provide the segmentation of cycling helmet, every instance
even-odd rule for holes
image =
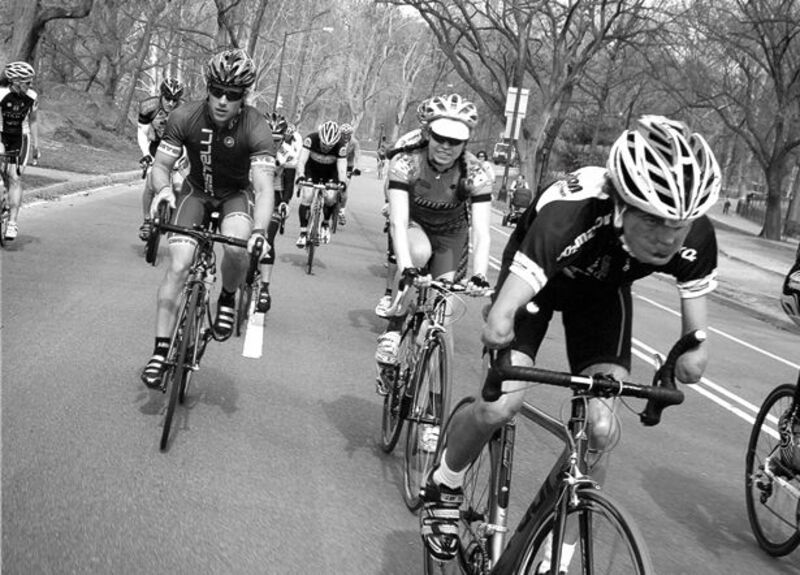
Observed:
[[[287,132],[288,128],[288,123],[284,116],[281,115],[273,112],[267,116],[267,119],[271,129],[273,136],[283,136]]]
[[[787,275],[784,282],[781,295],[781,305],[786,314],[800,327],[800,258]],[[797,255],[800,257],[800,248]]]
[[[207,82],[218,84],[225,87],[248,88],[254,84],[256,75],[256,68],[253,62],[243,49],[229,49],[212,56],[207,64],[205,73]]]
[[[31,65],[23,61],[16,61],[7,64],[4,69],[4,76],[11,82],[22,82],[31,81],[35,75],[35,71]]]
[[[354,130],[351,124],[347,123],[344,123],[340,125],[340,131],[342,136],[346,136],[349,137],[353,135],[354,131]]]
[[[338,125],[335,121],[326,121],[320,126],[318,131],[321,144],[326,147],[332,147],[340,141],[341,135],[340,127]]]
[[[418,104],[416,112],[417,118],[420,124],[424,125],[428,123],[428,119],[430,115],[431,111],[429,105],[430,99],[424,99]]]
[[[645,212],[670,220],[684,221],[696,219],[708,211],[718,198],[721,186],[721,171],[714,155],[706,141],[701,135],[691,132],[685,124],[659,116],[649,115],[640,118],[635,129],[625,131],[612,146],[607,165],[608,171],[622,202]]]
[[[172,100],[176,100],[180,98],[184,91],[184,84],[177,79],[172,77],[165,77],[160,86],[160,92],[162,96]]]
[[[435,133],[442,136],[463,140],[467,140],[478,119],[477,110],[474,104],[457,94],[433,97],[429,100],[427,106],[427,120],[429,128]]]

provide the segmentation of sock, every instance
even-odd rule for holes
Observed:
[[[235,303],[235,299],[236,291],[229,292],[223,287],[221,290],[218,302],[219,305],[224,305],[228,307],[233,307]]]
[[[385,296],[391,296],[393,290],[391,288],[387,288],[385,291]]]
[[[265,292],[268,292],[269,290],[269,282],[268,282],[264,281],[266,282],[261,282],[261,290]]]
[[[450,469],[446,462],[446,457],[447,449],[445,448],[442,453],[439,465],[433,474],[433,481],[438,484],[447,486],[454,489],[462,486],[467,469],[458,472]]]
[[[170,337],[156,337],[153,355],[166,356],[169,349],[170,341]]]

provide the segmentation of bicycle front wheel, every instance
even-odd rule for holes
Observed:
[[[192,287],[184,308],[178,318],[178,324],[171,347],[177,350],[175,365],[170,370],[170,389],[168,403],[163,426],[160,447],[163,452],[168,444],[171,425],[175,409],[180,400],[180,396],[184,388],[188,374],[191,370],[192,355],[190,351],[190,344],[194,341],[197,328],[198,308],[201,303],[201,286],[195,282]]]
[[[421,506],[420,492],[434,463],[439,436],[449,402],[449,392],[452,385],[451,362],[449,353],[443,333],[437,332],[429,341],[414,373],[415,382],[413,400],[408,418],[406,436],[404,476],[404,501],[411,512],[416,510]]]
[[[795,490],[800,490],[800,472],[791,469],[783,461],[781,449],[781,426],[785,426],[783,437],[790,431],[789,417],[794,406],[795,384],[785,384],[777,387],[767,396],[757,416],[751,433],[746,456],[746,501],[748,517],[754,534],[760,546],[769,554],[776,557],[790,554],[800,543],[800,500],[786,488],[793,485]],[[767,474],[767,466],[771,474]]]
[[[311,220],[309,224],[309,231],[306,245],[307,255],[307,275],[312,273],[315,250],[320,241],[320,237],[321,202],[319,199],[315,199],[312,205],[311,216]]]
[[[236,336],[240,337],[245,331],[252,299],[253,289],[252,285],[245,282],[237,289],[236,331]]]
[[[381,382],[379,383],[388,393],[384,396],[381,432],[381,448],[386,453],[391,453],[396,445],[402,431],[403,423],[408,411],[411,400],[409,387],[415,364],[415,334],[412,320],[404,325],[398,349],[398,360],[397,365],[379,365]]]
[[[562,562],[562,571],[600,575],[622,575],[635,574],[644,575],[654,573],[651,560],[642,536],[630,517],[616,502],[603,492],[591,487],[577,490],[578,504],[570,504],[566,512],[566,533],[578,533],[578,540],[567,570]],[[542,563],[550,564],[555,514],[553,510],[533,530],[529,545],[523,554],[515,574],[534,575]]]

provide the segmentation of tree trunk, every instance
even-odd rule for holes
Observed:
[[[11,39],[10,55],[12,59],[25,61],[30,63],[34,61],[37,46],[47,24],[50,20],[66,18],[84,18],[91,12],[94,0],[76,0],[71,6],[65,6],[42,8],[40,0],[17,0],[15,7],[13,33]]]
[[[767,167],[766,171],[767,186],[768,194],[767,192],[766,211],[764,221],[764,226],[760,235],[767,239],[776,240],[781,240],[782,224],[781,212],[782,202],[782,198],[781,187],[783,180],[785,161],[778,161]]]

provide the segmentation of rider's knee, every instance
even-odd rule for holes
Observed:
[[[495,428],[503,425],[509,421],[518,413],[521,408],[523,400],[523,394],[519,393],[513,393],[501,396],[498,400],[489,402],[480,400],[476,403],[473,412],[477,422],[479,425],[490,428]]]

